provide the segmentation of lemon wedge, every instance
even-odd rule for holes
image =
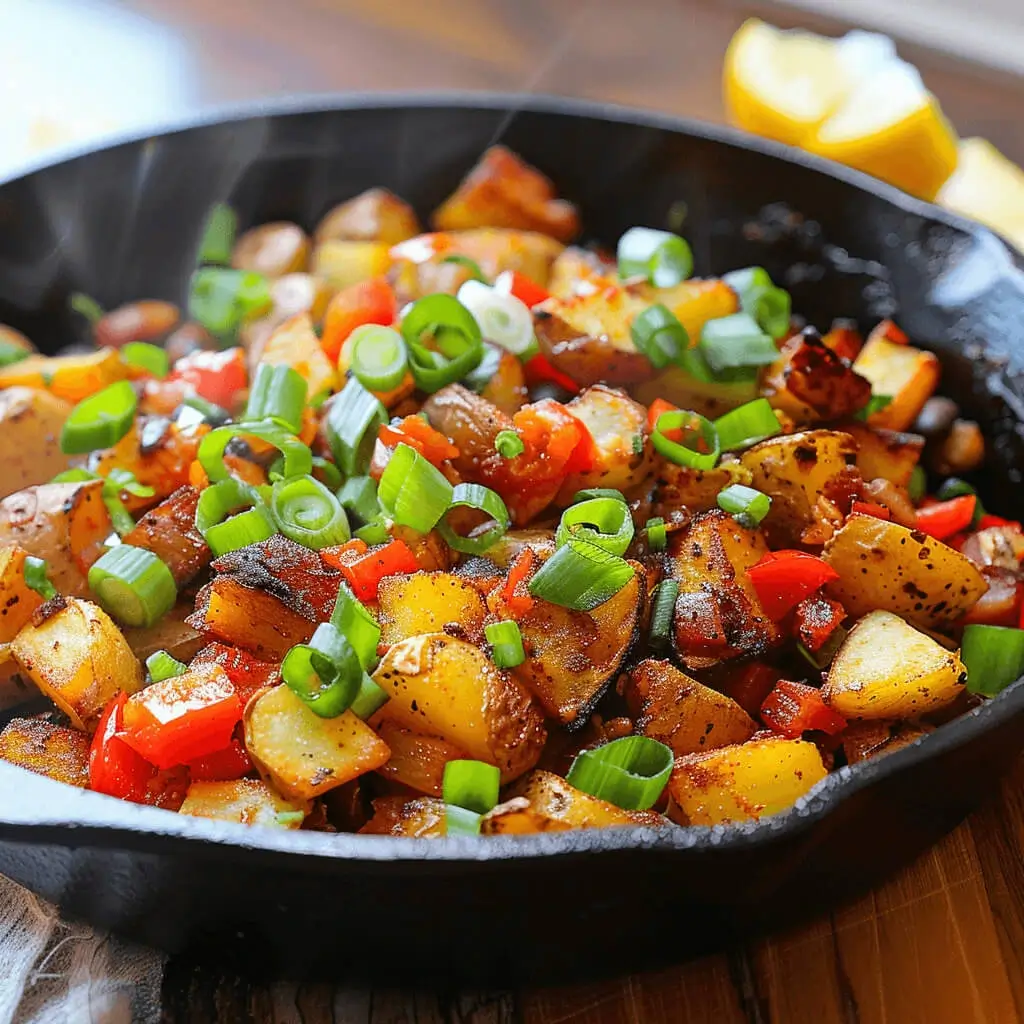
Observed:
[[[1000,232],[1020,249],[1024,251],[1024,170],[1009,160],[989,142],[980,138],[970,138],[961,141],[959,148],[959,162],[956,170],[943,186],[937,197],[937,202],[944,207],[977,220]]]

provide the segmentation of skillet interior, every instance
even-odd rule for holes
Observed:
[[[330,205],[375,184],[387,186],[428,214],[487,146],[498,138],[554,178],[561,193],[579,204],[587,236],[610,244],[632,224],[662,225],[675,202],[688,204],[684,233],[694,247],[698,272],[759,263],[792,291],[795,308],[823,327],[836,315],[855,315],[865,327],[892,313],[912,337],[939,352],[945,365],[942,388],[987,430],[990,458],[981,493],[1000,511],[1024,516],[1019,487],[1024,445],[1024,275],[995,236],[851,172],[823,174],[814,159],[719,129],[565,101],[533,100],[513,117],[514,98],[397,101],[252,117],[198,127],[81,156],[0,187],[0,317],[51,351],[74,340],[78,326],[67,311],[67,293],[82,290],[106,305],[141,296],[182,300],[203,219],[212,202],[231,201],[245,224],[286,217],[310,227]],[[1019,683],[995,702],[887,759],[829,777],[819,796],[763,824],[731,829],[673,831],[664,836],[620,831],[424,843],[386,838],[274,833],[171,815],[82,793],[0,764],[0,869],[61,904],[65,911],[176,950],[192,945],[251,967],[407,979],[539,980],[647,965],[717,945],[740,930],[774,926],[855,893],[906,861],[965,816],[1013,759],[1024,702]]]

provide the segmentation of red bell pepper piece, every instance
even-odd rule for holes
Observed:
[[[585,424],[570,413],[564,405],[551,399],[546,399],[523,407],[513,417],[514,426],[527,449],[515,459],[546,462],[548,468],[563,476],[573,472],[584,472],[594,467],[597,453],[594,440]],[[509,464],[515,460],[504,460]]]
[[[649,407],[647,417],[647,434],[653,434],[658,420],[665,413],[679,411],[678,407],[663,399],[657,397]],[[682,441],[682,427],[662,432],[667,439],[678,443]]]
[[[846,616],[845,608],[838,602],[818,593],[803,600],[797,605],[794,616],[794,633],[809,651],[818,651],[841,624]]]
[[[178,360],[172,372],[161,384],[168,386],[183,382],[191,386],[197,395],[228,410],[233,410],[237,394],[247,386],[248,380],[244,348],[234,347],[219,351],[199,350]]]
[[[916,529],[940,540],[944,540],[969,527],[974,516],[977,500],[976,495],[963,495],[946,501],[936,502],[918,509],[915,525]]]
[[[135,751],[124,739],[124,709],[128,699],[128,694],[120,693],[109,702],[101,718],[92,740],[89,756],[89,786],[94,791],[138,803],[150,802],[150,785],[156,778],[158,769]]]
[[[380,581],[387,576],[416,573],[419,566],[413,553],[403,541],[396,539],[386,544],[369,550],[363,541],[354,540],[338,547],[324,549],[319,553],[325,563],[341,571],[357,599],[364,602],[376,600]]]
[[[784,550],[768,553],[756,564],[747,570],[747,574],[757,593],[765,612],[774,620],[779,620],[804,599],[828,582],[839,578],[838,573],[820,558],[798,550]]]
[[[232,781],[240,778],[252,771],[252,764],[244,744],[236,737],[225,747],[192,762],[188,765],[191,779],[199,781]]]
[[[333,363],[338,361],[344,343],[355,328],[368,324],[392,325],[397,315],[397,303],[394,291],[385,277],[374,277],[347,287],[332,297],[325,313],[322,336],[320,340],[321,346]]]
[[[457,458],[460,453],[459,449],[420,416],[415,414],[407,416],[402,419],[382,426],[379,431],[378,438],[382,444],[392,449],[403,443],[415,449],[435,466],[439,467],[444,461]]]
[[[259,660],[247,651],[218,642],[212,642],[197,653],[191,661],[191,667],[210,664],[218,664],[223,668],[234,687],[244,709],[250,699],[264,688],[275,685],[280,681],[279,675],[280,669],[278,663]]]
[[[542,354],[536,354],[523,364],[525,379],[528,386],[533,387],[546,383],[552,383],[574,395],[579,393],[580,385],[562,371],[557,368]]]
[[[872,516],[887,521],[891,519],[891,515],[889,509],[883,505],[877,503],[855,500],[851,506],[851,514],[858,513]]]
[[[505,581],[498,587],[498,597],[502,605],[508,612],[509,616],[515,619],[530,612],[536,600],[528,593],[527,584],[536,567],[537,557],[532,548],[524,547],[510,566]]]
[[[759,713],[762,704],[777,682],[779,675],[777,670],[762,662],[754,661],[745,665],[723,685],[724,692],[734,700],[752,717],[756,717]]]
[[[981,516],[975,528],[978,531],[994,527],[1008,527],[1019,532],[1023,529],[1020,522],[1007,519],[990,513],[987,513]]]
[[[545,301],[550,297],[550,293],[541,286],[517,270],[503,272],[510,276],[510,293],[524,303],[527,307],[531,308]]]
[[[124,707],[125,742],[159,769],[188,764],[228,746],[243,709],[235,689],[223,668],[214,663],[192,667],[187,673],[150,685],[130,698]]]
[[[797,738],[807,731],[820,731],[832,735],[843,730],[847,723],[845,718],[825,704],[818,689],[801,683],[781,679],[760,708],[761,719],[773,730],[789,738]]]

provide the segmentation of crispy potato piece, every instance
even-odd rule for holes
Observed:
[[[384,188],[371,188],[332,208],[319,222],[314,234],[314,243],[318,246],[325,242],[335,240],[380,242],[393,245],[420,233],[418,218],[409,204]]]
[[[311,266],[314,275],[326,281],[332,290],[339,291],[361,281],[384,274],[391,265],[390,248],[387,242],[338,240],[329,239],[317,244],[312,257]]]
[[[547,289],[550,295],[565,300],[578,296],[592,293],[595,288],[606,286],[615,276],[617,272],[615,263],[605,259],[597,252],[570,245],[562,251],[553,263]]]
[[[826,586],[827,593],[841,602],[852,617],[859,618],[877,609],[890,611],[921,627],[935,629],[947,628],[969,610],[988,587],[983,575],[964,555],[938,540],[895,523],[859,513],[850,516],[825,547],[822,557],[841,577]]]
[[[571,203],[557,198],[552,182],[505,147],[497,145],[489,148],[451,196],[433,213],[432,222],[437,229],[448,231],[487,227],[498,227],[541,232],[565,242],[577,235],[580,225],[577,210]]]
[[[7,646],[43,603],[43,597],[26,583],[24,572],[24,563],[28,553],[22,548],[13,544],[4,544],[0,549],[0,651],[3,655],[0,660],[4,660],[9,652]]]
[[[925,439],[921,435],[871,427],[862,422],[850,421],[842,425],[842,431],[852,436],[857,445],[856,464],[864,480],[882,478],[902,487],[906,487],[924,449]]]
[[[10,387],[0,392],[0,435],[7,446],[7,455],[3,457],[4,475],[0,483],[0,499],[26,487],[47,482],[68,467],[71,461],[60,449],[60,434],[71,408],[70,404],[46,391],[24,387]]]
[[[756,740],[699,754],[691,754],[677,758],[668,786],[670,801],[668,814],[671,819],[682,825],[714,825],[751,819],[759,819],[786,810],[828,774],[818,749],[812,742],[772,737]]]
[[[380,723],[378,734],[391,750],[389,760],[377,770],[383,776],[425,794],[441,797],[444,769],[448,761],[466,759],[465,752],[440,737],[424,735],[400,727],[393,722],[385,720]]]
[[[870,415],[868,421],[870,426],[899,431],[910,429],[924,405],[937,387],[941,371],[940,363],[934,353],[921,350],[909,345],[891,342],[876,329],[869,337],[854,363],[854,370],[870,381],[874,395],[892,396],[892,402],[884,408]]]
[[[50,612],[45,619],[23,627],[12,643],[11,652],[26,675],[69,717],[76,728],[90,733],[109,700],[119,692],[134,693],[141,687],[143,679],[141,666],[120,630],[101,608],[85,600],[56,598],[39,612]]]
[[[418,634],[444,632],[462,637],[474,643],[482,643],[487,608],[479,592],[463,579],[448,573],[420,573],[414,575],[385,577],[381,582],[378,593],[379,614],[378,618],[381,628],[381,642],[389,645]]]
[[[841,513],[847,512],[853,496],[860,491],[861,477],[853,463],[856,451],[855,443],[849,435],[831,430],[811,430],[775,437],[755,445],[742,454],[741,462],[751,473],[753,487],[769,495],[772,500],[771,510],[762,525],[773,547],[790,547],[801,542],[822,543],[815,535],[822,500],[828,502]]]
[[[286,799],[302,801],[310,800],[365,773],[381,767],[389,758],[389,748],[367,724],[350,711],[334,718],[322,718],[309,709],[287,686],[279,685],[248,703],[244,716],[246,747],[253,761]]]
[[[179,488],[157,506],[146,513],[138,520],[134,529],[123,537],[124,543],[148,549],[161,558],[171,571],[179,588],[186,584],[208,564],[211,558],[211,553],[204,539],[195,526],[195,518],[200,492],[189,484]]]
[[[128,376],[128,372],[117,351],[109,347],[82,354],[55,356],[34,355],[0,369],[0,389],[18,386],[48,390],[53,396],[73,404],[111,384]]]
[[[921,723],[864,719],[851,722],[841,735],[843,750],[848,764],[853,765],[871,758],[894,752],[908,745],[932,731],[931,727]]]
[[[681,672],[669,662],[649,658],[641,662],[627,674],[623,692],[635,720],[636,732],[653,738],[670,746],[677,756],[744,742],[756,732],[756,725],[749,715],[732,699],[717,691],[705,686]]]
[[[482,818],[480,825],[481,835],[517,835],[556,831],[566,831],[570,829],[570,825],[556,818],[551,818],[532,808],[528,800],[522,797],[515,797],[507,801],[500,803]]]
[[[518,618],[527,660],[511,671],[535,696],[549,716],[570,727],[582,723],[616,675],[633,644],[646,600],[646,583],[644,570],[638,563],[632,562],[636,574],[618,593],[589,612],[578,612],[538,599],[529,610]]]
[[[508,569],[525,548],[530,548],[543,560],[555,552],[554,533],[551,529],[535,528],[509,530],[497,543],[487,550],[486,555],[487,559],[503,569]]]
[[[391,529],[392,539],[402,540],[411,551],[420,569],[426,571],[445,571],[455,563],[456,557],[441,535],[435,529],[423,535],[409,527],[394,524]]]
[[[824,701],[847,718],[890,719],[914,718],[952,703],[965,691],[966,671],[956,651],[950,651],[891,612],[879,610],[868,614],[858,621],[833,659],[822,692]]]
[[[439,799],[424,797],[409,800],[402,796],[388,796],[373,801],[374,814],[370,821],[359,830],[360,834],[370,834],[400,836],[415,838],[434,838],[446,835],[446,815],[445,804]]]
[[[249,229],[241,234],[235,243],[231,260],[232,266],[237,269],[253,271],[269,278],[277,278],[289,273],[304,271],[309,257],[310,243],[305,233],[297,224],[282,221],[266,223]]]
[[[598,385],[588,388],[567,404],[567,409],[587,427],[595,442],[596,458],[594,468],[585,472],[570,474],[560,489],[557,502],[568,505],[578,490],[593,487],[602,487],[626,490],[639,484],[650,474],[654,461],[653,446],[644,444],[646,432],[646,409],[631,399],[623,392]]]
[[[263,780],[240,779],[233,781],[195,781],[191,783],[178,813],[248,825],[257,825],[299,830],[311,806],[306,802],[286,800]]]
[[[443,634],[435,633],[411,637],[391,647],[372,677],[392,699],[375,715],[375,724],[388,720],[406,729],[437,735],[465,751],[469,757],[499,766],[504,783],[519,777],[537,762],[546,738],[542,717],[522,683],[494,665],[478,647]]]
[[[446,436],[460,451],[460,457],[452,462],[460,472],[472,473],[483,460],[493,458],[495,451],[495,439],[501,430],[510,430],[513,426],[512,418],[491,402],[459,384],[453,384],[439,390],[426,401],[422,408],[432,426]]]
[[[759,654],[781,641],[780,631],[763,610],[757,594],[745,572],[769,550],[761,531],[745,529],[723,511],[716,509],[699,515],[685,530],[670,534],[668,551],[670,576],[681,584],[674,617],[673,643],[686,668],[700,669],[743,654]]]
[[[86,734],[75,729],[55,725],[41,718],[15,718],[8,723],[0,734],[0,760],[15,764],[30,771],[70,785],[87,788],[89,781],[89,757],[90,739]]]
[[[490,402],[507,415],[511,416],[528,401],[528,391],[522,362],[519,358],[506,350],[500,348],[496,369],[481,392],[481,397]],[[499,347],[485,341],[485,348],[493,351]]]
[[[657,464],[657,472],[654,514],[666,518],[673,511],[684,508],[694,513],[706,511],[717,508],[717,497],[720,491],[733,484],[751,486],[751,472],[738,461],[726,461],[709,470],[699,470],[660,459]]]
[[[135,655],[143,662],[152,654],[159,650],[165,650],[179,661],[188,662],[204,644],[204,638],[186,621],[193,611],[191,599],[180,602],[157,622],[150,627],[130,627],[123,630],[124,636]]]
[[[267,339],[259,356],[259,363],[269,365],[287,365],[296,370],[306,381],[309,398],[334,390],[338,385],[338,379],[334,367],[321,347],[308,313],[300,313],[277,326]]]
[[[97,480],[75,483],[43,484],[17,492],[0,501],[0,542],[15,542],[29,554],[47,560],[49,577],[57,589],[65,595],[81,596],[89,593],[86,576],[89,567],[102,554],[104,542],[113,529],[108,512],[102,498],[102,482]]]

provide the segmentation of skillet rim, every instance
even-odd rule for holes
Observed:
[[[833,771],[790,809],[763,819],[722,826],[625,827],[518,836],[451,837],[422,841],[399,837],[269,829],[187,816],[78,789],[0,761],[0,840],[36,845],[115,847],[122,850],[194,854],[241,850],[326,867],[342,862],[359,862],[361,867],[419,862],[459,867],[501,861],[543,861],[579,855],[639,849],[700,852],[757,847],[795,838],[827,818],[852,796],[904,771],[972,743],[1024,712],[1024,677],[992,699],[888,756]],[[543,113],[652,127],[762,155],[830,177],[912,215],[951,227],[980,244],[997,237],[1005,248],[1007,275],[1016,269],[1017,250],[989,228],[906,193],[864,173],[795,148],[722,125],[625,105],[544,94],[434,90],[425,92],[319,93],[212,106],[192,115],[161,122],[146,130],[134,129],[50,151],[45,158],[25,161],[9,173],[0,174],[0,188],[36,173],[99,152],[206,127],[249,120],[360,109],[385,110],[441,108]]]

